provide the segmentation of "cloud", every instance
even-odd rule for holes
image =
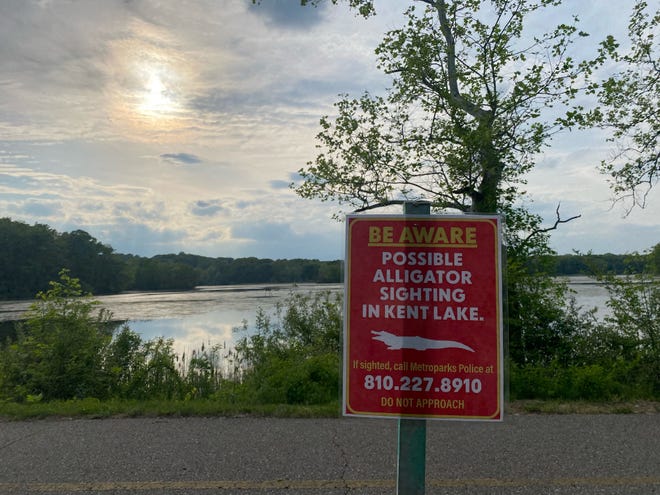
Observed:
[[[193,154],[187,153],[166,153],[159,156],[165,161],[174,164],[195,164],[203,162],[199,157]]]
[[[143,256],[151,256],[181,251],[177,246],[183,246],[188,234],[187,230],[180,228],[170,228],[148,222],[136,221],[132,219],[125,218],[123,219],[113,219],[112,223],[94,225],[85,230],[104,243],[111,239],[109,243],[116,252],[122,253],[139,254]]]
[[[233,235],[237,238],[241,239],[245,239],[259,243],[266,241],[283,240],[293,238],[293,232],[289,224],[279,223],[275,223],[265,220],[253,222],[246,222],[236,225],[232,228]]]
[[[221,204],[219,200],[208,200],[210,201],[197,200],[191,207],[191,211],[193,215],[200,216],[214,216],[225,209]]]
[[[312,109],[316,112],[321,107],[320,102],[332,101],[340,93],[359,93],[363,91],[361,80],[353,75],[364,67],[356,65],[355,70],[345,71],[352,73],[351,77],[336,76],[325,78],[325,71],[319,66],[313,68],[314,77],[308,75],[300,80],[292,81],[287,79],[286,74],[265,67],[246,75],[246,85],[228,92],[225,87],[212,87],[190,99],[191,108],[205,112],[222,114],[226,113],[243,114],[270,109],[281,113],[285,111],[294,115],[306,109]],[[317,121],[319,113],[315,113],[313,119]],[[268,73],[268,78],[262,77]]]
[[[24,203],[17,209],[17,213],[31,217],[50,217],[62,215],[62,203],[55,201],[47,201],[30,199]]]
[[[324,260],[339,259],[343,257],[341,228],[339,224],[334,223],[328,229],[320,231],[313,230],[314,225],[296,225],[295,230],[291,223],[269,221],[268,219],[233,224],[232,231],[233,239],[242,241],[239,249],[234,248],[232,256],[236,257],[261,256],[263,245],[268,245],[268,257],[273,259],[314,258]]]
[[[326,5],[322,3],[317,6],[300,6],[300,0],[259,0],[254,4],[250,5],[249,12],[261,17],[270,26],[278,28],[302,30],[311,28],[323,21],[323,15]]]

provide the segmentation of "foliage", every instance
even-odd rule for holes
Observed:
[[[169,261],[163,261],[153,258],[140,260],[137,267],[133,287],[138,290],[159,290],[192,289],[198,284],[199,274],[190,266]]]
[[[642,365],[643,372],[648,378],[648,382],[653,383],[655,393],[660,394],[660,279],[641,274],[623,278],[609,277],[605,278],[610,296],[608,304],[612,314],[605,319],[606,328],[621,341],[627,343],[629,350]],[[624,350],[624,346],[619,347]]]
[[[14,299],[29,298],[55,278],[62,267],[68,269],[71,275],[77,278],[85,291],[97,294],[116,293],[127,290],[187,290],[199,285],[217,285],[259,283],[336,283],[341,281],[341,262],[297,259],[279,260],[248,258],[213,258],[183,253],[157,256],[150,258],[115,253],[111,247],[104,245],[82,230],[78,230],[68,233],[59,233],[45,225],[37,224],[33,226],[0,217],[0,299]]]
[[[560,2],[547,0],[510,2],[470,0],[466,1],[422,0],[406,10],[407,25],[387,32],[376,50],[380,69],[392,77],[392,85],[382,96],[365,93],[355,99],[345,95],[335,104],[336,117],[322,117],[317,137],[319,153],[300,173],[304,181],[295,187],[301,197],[337,201],[362,211],[403,200],[430,199],[435,210],[503,214],[507,269],[508,311],[512,352],[522,361],[551,359],[555,345],[570,330],[563,306],[565,287],[547,278],[553,269],[543,261],[550,255],[549,232],[568,220],[558,216],[553,226],[543,227],[543,218],[528,212],[523,205],[525,176],[533,167],[536,158],[554,134],[571,124],[563,116],[583,113],[574,102],[584,89],[583,84],[603,60],[580,60],[572,53],[574,43],[588,35],[578,29],[576,18],[549,28],[544,34],[528,35],[528,25]],[[530,268],[531,260],[542,261]]]
[[[78,278],[84,291],[96,293],[113,293],[124,290],[161,290],[190,289],[197,285],[218,285],[256,283],[337,283],[341,281],[342,261],[325,261],[300,259],[280,260],[249,258],[212,258],[184,253],[156,256],[149,258],[114,253],[111,247],[102,245],[83,230],[60,234],[44,225],[29,225],[0,218],[0,245],[3,249],[0,261],[0,299],[30,297],[56,277],[62,266],[68,268],[72,276]],[[601,272],[619,274],[635,270],[640,271],[643,267],[634,268],[626,259],[626,255],[564,255],[552,257],[545,248],[533,249],[546,234],[538,233],[533,241],[518,237],[518,233],[511,228],[507,230],[508,254],[533,272],[541,259],[557,261],[555,265],[547,264],[543,267],[550,275],[592,274],[594,266]],[[54,246],[70,245],[70,252],[76,259],[69,262],[59,256],[61,252]],[[512,224],[541,222],[537,218],[514,220]],[[533,216],[520,211],[510,211],[507,215],[508,220],[515,215]],[[647,256],[658,258],[660,245]],[[660,267],[656,259],[655,267]]]
[[[126,280],[122,265],[116,257],[111,247],[102,244],[81,229],[70,233],[60,234],[46,225],[38,224],[32,226],[6,218],[0,218],[0,299],[33,297],[35,293],[57,277],[60,270],[65,267],[71,275],[79,279],[84,290],[100,294],[120,291],[126,287]]]
[[[160,338],[145,342],[125,325],[114,337],[110,314],[89,294],[82,291],[80,281],[70,276],[68,270],[61,270],[59,281],[50,282],[50,290],[38,293],[37,300],[27,312],[25,321],[18,324],[16,340],[7,342],[0,350],[0,396],[19,401],[61,400],[92,397],[102,399],[110,397],[133,398],[155,398],[170,399],[182,396],[184,391],[183,381],[177,370],[175,354],[172,347],[173,341]]]
[[[628,362],[624,360],[618,360],[611,365],[596,364],[563,366],[557,363],[546,365],[512,365],[510,375],[511,400],[538,399],[547,400],[552,399],[575,400],[606,401],[626,399],[657,399],[658,395],[653,390],[641,371],[641,366],[638,361]]]
[[[613,73],[598,85],[597,95],[600,106],[592,112],[591,119],[587,119],[587,125],[596,125],[612,131],[612,139],[617,145],[617,150],[610,159],[602,162],[602,171],[610,176],[612,189],[618,199],[630,199],[632,206],[638,205],[644,207],[650,190],[657,183],[660,176],[660,147],[659,143],[660,129],[660,67],[658,61],[660,54],[660,39],[656,39],[660,25],[660,9],[656,4],[655,13],[646,1],[636,0],[628,27],[628,43],[623,45],[610,35],[601,45],[601,55],[610,61],[615,68]]]
[[[209,414],[253,412],[281,415],[291,414],[291,406],[305,406],[312,415],[323,404],[325,413],[336,410],[340,387],[342,301],[339,293],[293,294],[271,314],[260,310],[254,326],[233,348],[208,344],[181,356],[174,351],[171,339],[157,338],[145,341],[126,325],[114,333],[107,325],[108,316],[80,287],[79,281],[63,271],[58,282],[52,282],[50,291],[42,292],[30,312],[30,318],[19,330],[17,339],[0,345],[0,411],[8,411],[8,404],[34,405],[20,414],[46,414],[54,410],[74,410],[81,414],[105,416],[120,408],[123,414],[192,414],[207,410]],[[588,400],[592,401],[650,399],[660,398],[660,377],[658,345],[659,280],[645,276],[631,279],[607,277],[612,315],[605,320],[597,320],[591,310],[585,313],[573,303],[559,311],[548,297],[545,277],[522,279],[531,286],[520,291],[530,298],[516,298],[521,314],[527,311],[533,321],[512,321],[511,332],[521,333],[509,350],[511,399]]]
[[[225,356],[223,352],[226,346],[218,344],[206,346],[203,343],[199,350],[193,350],[191,357],[186,367],[185,360],[185,353],[182,357],[182,365],[180,368],[180,372],[184,379],[188,389],[186,399],[203,398],[210,398],[223,384],[223,373],[225,366]]]
[[[37,301],[31,305],[25,322],[19,326],[16,341],[7,345],[0,363],[0,373],[5,379],[0,383],[4,393],[18,400],[24,400],[30,397],[39,397],[46,400],[79,397],[105,397],[102,355],[111,338],[108,326],[111,314],[102,309],[95,311],[98,303],[82,291],[79,280],[69,276],[68,270],[61,270],[60,281],[51,282],[49,290],[37,293]]]
[[[567,286],[555,282],[544,274],[529,274],[520,270],[517,276],[509,276],[507,287],[507,297],[509,344],[509,352],[513,362],[542,364],[558,359],[565,361],[565,356],[570,352],[571,338],[579,329],[579,321],[568,313],[562,302],[566,296]]]
[[[130,398],[141,395],[139,391],[143,385],[139,382],[141,371],[145,365],[145,356],[142,348],[143,344],[141,337],[125,324],[112,340],[106,351],[104,363],[108,378],[108,389],[110,397]]]
[[[397,199],[431,199],[435,207],[478,212],[495,212],[513,204],[523,192],[519,188],[523,175],[532,168],[534,157],[554,133],[564,125],[562,120],[549,118],[543,110],[562,105],[568,110],[579,89],[579,80],[594,71],[593,61],[578,61],[570,55],[570,47],[576,39],[585,35],[574,24],[563,23],[532,40],[524,40],[525,24],[528,17],[543,15],[543,10],[554,1],[482,2],[477,0],[454,2],[424,0],[426,7],[421,13],[414,5],[406,11],[407,26],[387,33],[376,51],[381,69],[394,77],[386,97],[364,94],[358,98],[345,97],[336,104],[337,118],[322,117],[318,140],[321,153],[300,172],[304,180],[296,192],[307,198],[335,199],[365,209]],[[516,227],[535,228],[529,224]]]
[[[660,275],[660,242],[653,247],[653,248],[649,254],[649,258],[648,267],[649,273],[657,275]]]
[[[624,329],[635,333],[639,327],[652,328],[652,322],[658,319],[658,308],[651,308],[653,297],[649,294],[639,294],[639,290],[651,290],[654,278],[647,274],[653,273],[653,258],[649,255],[599,255],[598,254],[553,256],[518,263],[516,257],[511,257],[507,271],[508,281],[507,285],[509,345],[510,356],[515,363],[522,365],[544,366],[554,363],[564,366],[582,366],[591,363],[600,363],[608,366],[617,359],[636,360],[639,356],[636,350],[639,340],[636,335],[626,335]],[[563,282],[550,279],[547,274],[562,275],[580,273],[605,280],[610,294],[609,307],[619,309],[617,321],[597,322],[593,310],[581,311],[571,298],[567,287]],[[632,283],[616,276],[629,273],[632,278],[638,277],[645,283]],[[645,303],[637,302],[639,296]]]
[[[62,270],[59,282],[51,282],[51,289],[38,295],[38,301],[30,308],[27,321],[19,326],[16,340],[0,344],[0,399],[30,403],[77,399],[168,400],[197,401],[210,398],[230,404],[323,404],[336,402],[338,397],[341,317],[341,300],[339,295],[328,292],[310,296],[294,294],[283,304],[279,304],[273,317],[259,310],[255,333],[241,338],[234,350],[210,343],[181,356],[174,352],[172,339],[157,338],[145,341],[125,324],[115,333],[109,325],[110,315],[88,294],[83,293],[79,281]]]
[[[160,337],[143,343],[141,355],[144,365],[139,368],[135,382],[140,386],[133,392],[137,398],[148,398],[173,399],[181,397],[183,390],[183,381],[177,369],[176,362],[176,356],[173,349],[173,340]]]
[[[335,400],[338,396],[340,361],[340,337],[342,317],[339,295],[327,292],[308,297],[295,293],[282,305],[278,305],[274,317],[269,316],[262,311],[258,313],[255,333],[240,339],[236,346],[235,361],[242,371],[242,393],[257,403],[314,404]]]
[[[656,269],[649,265],[653,262],[653,255],[619,254],[610,254],[612,253],[600,254],[587,253],[585,254],[572,254],[558,255],[552,258],[553,266],[551,272],[557,276],[568,275],[582,275],[595,276],[599,274],[620,275],[635,273],[652,273]],[[656,248],[660,254],[660,244],[658,244]]]
[[[58,261],[59,250],[56,246],[56,232],[45,225],[38,224],[31,227],[21,222],[14,222],[7,218],[0,218],[0,273],[0,298],[32,298],[39,288],[47,286],[48,282],[56,278],[58,271],[62,266]]]
[[[126,281],[120,262],[114,254],[114,250],[109,246],[103,244],[83,230],[76,230],[69,233],[63,233],[59,235],[59,242],[63,245],[64,261],[61,266],[65,267],[80,280],[85,290],[99,294],[118,292],[124,288]]]
[[[534,342],[531,353],[526,349],[511,349],[511,399],[571,399],[601,400],[641,398],[657,399],[660,395],[660,280],[646,272],[625,276],[602,275],[600,279],[608,289],[610,314],[603,319],[596,319],[593,309],[580,314],[580,308],[571,305],[560,329],[552,334],[546,347],[543,340]]]

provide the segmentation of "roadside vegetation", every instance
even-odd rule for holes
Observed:
[[[541,411],[536,401],[588,401],[593,402],[656,401],[660,400],[660,243],[650,253],[630,256],[623,267],[608,258],[585,257],[580,261],[608,287],[610,316],[601,321],[590,308],[576,307],[565,284],[557,280],[556,254],[550,247],[550,234],[563,224],[579,219],[580,213],[562,214],[558,197],[554,223],[530,211],[525,180],[558,133],[590,129],[604,129],[618,150],[613,159],[600,163],[617,201],[643,208],[658,180],[658,91],[656,34],[660,16],[646,1],[636,0],[629,12],[628,39],[605,38],[584,52],[585,33],[576,16],[555,26],[538,24],[562,1],[521,0],[516,2],[466,0],[459,2],[421,0],[405,10],[406,25],[386,33],[375,51],[379,67],[391,80],[383,94],[342,95],[331,114],[321,118],[317,141],[318,155],[301,170],[294,189],[301,198],[329,201],[361,212],[411,201],[430,201],[432,212],[500,213],[505,219],[509,398]],[[60,267],[67,267],[34,304],[12,340],[2,344],[0,358],[0,415],[16,407],[91,405],[127,404],[126,408],[161,401],[183,415],[198,405],[201,414],[217,411],[285,411],[337,405],[340,387],[340,356],[341,302],[332,294],[291,298],[272,316],[262,313],[232,350],[206,344],[189,356],[177,356],[170,339],[144,340],[127,326],[115,330],[89,294],[126,289],[169,289],[211,284],[270,282],[339,281],[340,263],[198,257],[182,253],[145,259],[116,254],[81,230],[61,236],[42,224],[31,228],[0,218],[0,253],[0,299],[54,279]],[[348,5],[365,18],[376,14],[373,0],[349,0]],[[546,32],[528,32],[535,25]]]
[[[325,292],[312,295],[293,294],[271,314],[260,311],[249,330],[246,321],[234,348],[228,349],[219,344],[204,344],[188,355],[177,355],[171,339],[144,340],[127,325],[117,328],[111,324],[111,314],[80,288],[80,282],[64,269],[48,290],[39,293],[22,322],[17,323],[16,336],[0,344],[0,418],[28,418],[52,416],[220,415],[337,416],[341,386],[342,301],[339,293]],[[523,332],[512,332],[516,322],[509,321],[509,394],[514,412],[628,412],[658,410],[660,383],[660,282],[651,275],[602,278],[609,289],[611,316],[599,321],[592,310],[554,299],[540,319],[526,322]]]
[[[16,324],[16,336],[0,343],[0,417],[38,417],[52,415],[89,415],[93,416],[169,414],[252,414],[311,416],[337,414],[340,385],[340,339],[342,315],[341,295],[329,292],[308,296],[294,294],[270,316],[260,310],[252,328],[235,329],[239,336],[236,346],[230,350],[219,344],[202,344],[188,355],[178,355],[174,350],[172,339],[159,338],[144,340],[127,325],[117,328],[111,322],[111,314],[99,306],[92,295],[83,291],[78,280],[62,269],[58,281],[51,282],[49,290],[39,293],[26,315],[26,319]]]

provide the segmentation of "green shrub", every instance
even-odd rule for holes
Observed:
[[[657,399],[650,384],[641,361],[625,361],[621,359],[613,362],[608,365],[596,364],[577,366],[562,366],[555,362],[548,366],[530,365],[520,366],[512,363],[510,370],[510,396],[512,400],[531,399],[539,399],[550,400],[554,399],[599,401],[619,399]]]
[[[50,282],[51,289],[37,294],[37,301],[29,307],[26,321],[18,326],[16,340],[7,344],[2,351],[0,363],[0,377],[1,395],[19,401],[38,396],[45,400],[93,397],[106,398],[106,380],[103,359],[104,351],[111,339],[110,314],[102,309],[96,311],[98,302],[92,299],[90,294],[83,293],[78,279],[70,277],[67,270],[61,270],[59,281]]]
[[[283,304],[277,306],[274,317],[270,317],[263,312],[259,312],[256,323],[256,331],[251,335],[243,338],[237,343],[235,357],[242,371],[240,376],[241,384],[239,393],[243,399],[262,404],[321,404],[336,400],[339,394],[340,352],[340,340],[342,317],[341,295],[324,292],[311,295],[294,294]]]

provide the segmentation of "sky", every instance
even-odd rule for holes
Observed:
[[[402,12],[411,2],[376,0],[377,15],[367,20],[355,16],[345,4],[300,8],[298,0],[263,0],[259,6],[248,0],[82,0],[0,0],[0,216],[23,222],[46,224],[61,232],[83,229],[118,252],[146,256],[183,252],[215,257],[304,258],[330,260],[344,257],[344,224],[332,218],[338,211],[350,212],[336,204],[299,198],[289,186],[300,168],[315,158],[320,116],[332,114],[339,95],[383,94],[391,80],[377,69],[374,50],[385,32],[403,25]],[[553,233],[550,245],[561,254],[582,251],[622,253],[647,250],[660,241],[660,195],[652,190],[646,209],[630,209],[624,204],[613,205],[605,177],[595,169],[614,150],[601,133],[576,131],[555,136],[528,177],[526,206],[552,224],[559,204],[563,216],[582,215]],[[616,9],[604,11],[600,0],[571,0],[555,11],[558,23],[577,13],[594,43],[607,33],[624,34],[630,0],[619,2]]]

